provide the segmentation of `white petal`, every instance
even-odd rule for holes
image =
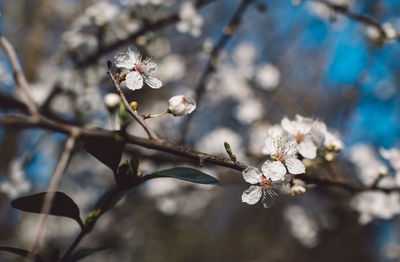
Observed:
[[[262,169],[263,173],[266,177],[271,179],[273,181],[277,181],[282,179],[286,173],[286,169],[282,163],[278,161],[267,161],[263,164]]]
[[[158,89],[162,87],[162,82],[158,79],[154,77],[148,75],[146,76],[145,77],[145,81],[148,86],[154,89]]]
[[[126,77],[126,85],[128,89],[133,90],[137,90],[142,88],[143,86],[143,79],[140,73],[136,72],[137,71],[133,71],[129,73],[128,74]]]
[[[277,196],[278,196],[273,190],[269,190],[266,195],[262,197],[262,203],[265,209],[266,208],[271,208],[275,202]]]
[[[252,205],[258,202],[260,199],[262,195],[262,188],[259,186],[250,186],[248,189],[243,192],[242,197],[242,202]]]
[[[288,169],[289,173],[294,174],[300,174],[305,173],[305,167],[303,163],[299,160],[295,158],[290,158],[285,160],[285,163]]]
[[[117,53],[114,57],[114,64],[119,68],[123,68],[132,69],[137,61],[139,56],[130,49],[128,49],[127,52],[121,52]]]
[[[298,145],[298,152],[305,158],[311,159],[315,159],[316,158],[317,148],[314,144],[310,139],[306,139]]]
[[[281,121],[281,125],[283,129],[287,132],[292,135],[296,135],[297,131],[294,127],[294,125],[292,121],[291,121],[286,117],[284,117]]]
[[[262,181],[262,175],[257,168],[253,167],[247,167],[246,169],[242,171],[242,174],[245,181],[252,184],[256,184]]]
[[[264,144],[264,148],[262,149],[262,153],[268,155],[272,155],[277,153],[277,147],[275,139],[271,136],[268,135],[265,139]]]

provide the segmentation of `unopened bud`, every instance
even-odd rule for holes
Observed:
[[[168,113],[169,113],[175,116],[182,116],[188,114],[189,114],[195,110],[196,106],[196,102],[191,98],[186,97],[182,95],[178,95],[180,96],[175,96],[169,99]]]
[[[114,93],[108,93],[104,98],[104,103],[109,111],[111,113],[115,112],[118,109],[119,105],[121,99],[120,99],[119,95],[118,95]]]
[[[130,104],[130,107],[135,111],[136,111],[138,107],[138,103],[136,101],[132,101]]]

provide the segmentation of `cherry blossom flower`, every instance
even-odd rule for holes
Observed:
[[[178,95],[173,97],[169,99],[169,103],[168,112],[175,116],[182,116],[188,114],[189,114],[194,111],[196,107],[196,103],[192,98],[186,97],[182,95]]]
[[[317,148],[323,144],[324,138],[324,131],[326,130],[326,126],[322,122],[314,120],[310,118],[305,118],[299,115],[296,115],[296,119],[292,121],[286,117],[282,119],[281,124],[282,128],[290,135],[293,136],[297,144],[297,149],[300,154],[304,157],[310,159],[315,159],[317,154]]]
[[[144,82],[149,86],[154,89],[158,89],[162,86],[162,82],[158,79],[152,76],[157,69],[158,65],[150,58],[142,59],[141,55],[132,51],[131,49],[128,49],[127,52],[120,52],[115,55],[114,60],[114,64],[119,68],[125,68],[131,71],[126,75],[125,79],[127,88],[131,90],[137,90],[142,88]]]
[[[246,182],[252,184],[248,189],[243,192],[242,197],[242,201],[250,205],[256,204],[262,198],[262,203],[265,208],[270,208],[275,201],[275,198],[279,195],[272,189],[280,189],[282,185],[282,180],[285,174],[282,175],[282,166],[277,162],[270,161],[266,161],[261,168],[263,172],[260,172],[257,168],[253,167],[248,167],[242,171],[242,175]]]
[[[280,165],[282,167],[278,170],[280,171],[282,176],[286,174],[286,168],[289,173],[294,174],[300,174],[305,173],[305,167],[303,163],[297,158],[296,153],[297,153],[296,142],[291,139],[287,137],[274,137],[268,136],[265,140],[265,151],[268,152],[271,157],[276,160],[276,165]]]

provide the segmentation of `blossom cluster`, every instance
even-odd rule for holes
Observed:
[[[251,204],[255,204],[261,199],[265,208],[271,207],[277,194],[272,189],[282,189],[282,186],[288,185],[289,192],[293,194],[305,192],[304,182],[300,179],[296,179],[295,175],[306,173],[306,168],[303,162],[307,160],[314,160],[319,156],[330,159],[334,153],[340,151],[343,147],[343,143],[336,135],[329,131],[324,123],[320,121],[298,115],[296,115],[295,119],[291,120],[286,117],[283,118],[280,125],[273,126],[267,130],[267,134],[264,141],[264,147],[262,153],[271,157],[262,166],[261,170],[253,167],[249,167],[244,170],[242,174],[246,182],[253,184],[250,188],[245,191],[242,196],[242,201]]]
[[[356,144],[350,150],[350,159],[356,167],[357,174],[364,185],[368,186],[377,185],[377,187],[391,189],[400,186],[400,150],[394,148],[388,149],[381,148],[378,156],[371,147],[365,144]],[[370,191],[358,193],[351,199],[351,206],[360,213],[359,220],[360,224],[366,224],[376,218],[379,219],[389,219],[396,215],[400,214],[400,194],[397,190],[389,193],[374,190],[376,191]],[[385,162],[389,162],[388,166]]]

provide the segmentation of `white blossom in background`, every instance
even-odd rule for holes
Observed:
[[[28,192],[31,188],[31,183],[26,179],[24,171],[22,165],[21,161],[17,160],[13,160],[10,164],[9,172],[9,176],[7,180],[4,180],[0,182],[0,193],[2,193],[8,196],[8,198],[12,199],[18,197],[18,196]]]
[[[246,66],[253,65],[257,56],[257,51],[256,47],[252,44],[248,42],[243,42],[239,44],[238,44],[235,49],[233,55],[233,60],[237,65],[242,66],[240,65]]]
[[[250,124],[256,121],[261,119],[263,116],[263,106],[261,102],[258,99],[254,98],[248,98],[240,102],[236,108],[235,113],[236,118],[241,122],[245,124]]]
[[[132,51],[133,50],[129,49],[125,52],[120,52],[115,55],[114,59],[114,63],[118,68],[122,68],[135,71],[131,71],[127,74],[125,79],[126,87],[131,90],[137,90],[143,88],[143,81],[149,86],[154,89],[158,89],[162,86],[162,82],[158,79],[152,76],[157,69],[158,65],[150,58],[142,59],[141,55]]]
[[[382,28],[385,33],[385,38],[386,42],[394,42],[397,38],[397,33],[396,29],[395,29],[393,24],[389,23],[383,23]]]
[[[306,191],[306,185],[304,181],[299,179],[295,179],[292,181],[292,185],[290,187],[288,192],[292,195],[301,194],[305,193]]]
[[[331,8],[327,6],[324,4],[316,2],[309,2],[308,4],[308,8],[311,14],[313,14],[319,18],[325,20],[329,21],[332,20],[337,20],[342,17],[340,15]],[[330,0],[326,2],[328,2],[335,5],[346,8],[349,8],[352,3],[352,0]]]
[[[387,150],[383,148],[382,147],[379,151],[381,155],[384,159],[388,160],[392,167],[398,172],[400,172],[400,150],[395,148],[391,148]]]
[[[100,1],[87,8],[85,12],[85,15],[98,26],[104,26],[104,25],[109,23],[115,19],[120,12],[120,11],[117,6],[105,1]]]
[[[297,145],[295,141],[286,137],[277,137],[279,138],[271,137],[267,137],[265,140],[265,145],[266,151],[268,151],[273,159],[281,166],[280,172],[284,175],[286,174],[286,169],[291,174],[300,174],[305,173],[305,167],[303,163],[297,158]]]
[[[208,88],[210,95],[207,96],[208,99],[213,102],[219,103],[223,100],[231,98],[237,101],[245,100],[248,97],[254,96],[251,88],[248,82],[244,73],[240,71],[228,64],[225,63],[220,65],[218,72],[212,76],[209,83]]]
[[[292,235],[295,238],[304,246],[310,248],[315,247],[318,243],[318,235],[320,228],[317,222],[307,213],[305,209],[299,206],[295,205],[291,205],[286,208],[284,212],[284,216],[285,220],[289,223],[289,228]]]
[[[255,77],[255,80],[258,85],[263,89],[269,91],[275,89],[280,83],[281,79],[281,75],[279,69],[273,65],[269,63],[261,65],[256,69]]]
[[[242,175],[245,181],[252,184],[248,189],[243,192],[242,197],[242,201],[250,205],[254,205],[262,198],[262,203],[265,208],[271,208],[275,200],[278,195],[273,189],[280,189],[282,186],[282,180],[284,175],[281,169],[284,168],[275,162],[270,161],[266,161],[262,167],[262,173],[257,168],[253,167],[248,167],[242,171]]]
[[[63,33],[62,37],[64,49],[68,50],[69,51],[73,51],[81,53],[92,53],[97,49],[98,43],[98,42],[95,36],[88,34],[79,32],[78,30],[71,30],[64,33]]]
[[[360,224],[365,224],[369,223],[372,219],[390,219],[394,216],[400,213],[400,196],[398,192],[385,193],[380,191],[370,191],[366,192],[362,192],[353,197],[350,204],[354,209],[360,213],[359,220]]]
[[[246,42],[245,42],[238,44],[233,53],[233,60],[235,64],[237,72],[244,76],[245,78],[249,78],[249,79],[253,76],[254,72],[254,66],[255,60],[257,56],[257,51],[255,46],[250,43]]]
[[[204,23],[203,18],[200,14],[198,14],[193,3],[188,1],[187,1],[182,4],[182,5],[179,11],[179,18],[180,20],[176,25],[178,32],[183,33],[188,33],[194,37],[199,37],[201,34],[201,27],[202,27]]]
[[[324,146],[327,150],[331,151],[338,152],[344,149],[344,145],[343,141],[340,138],[338,134],[330,132],[331,131],[326,130],[324,133]]]
[[[168,104],[169,104],[168,108],[168,112],[173,115],[176,116],[183,116],[191,113],[195,110],[196,106],[196,101],[191,98],[182,95],[178,95],[173,97],[169,99]]]
[[[227,156],[224,145],[225,141],[229,143],[231,147],[233,153],[237,157],[238,161],[246,162],[247,158],[244,153],[245,151],[242,144],[243,140],[241,135],[228,128],[223,127],[214,130],[209,133],[198,141],[195,146],[196,150],[212,154],[219,155]]]
[[[180,79],[184,76],[186,70],[185,61],[183,57],[178,55],[168,55],[160,62],[158,70],[158,75],[160,79],[166,82],[179,80]]]
[[[377,157],[372,147],[368,145],[364,144],[356,144],[350,148],[350,160],[356,167],[357,174],[365,185],[369,185],[373,184],[380,175],[386,175],[388,172],[386,165],[381,161]]]

